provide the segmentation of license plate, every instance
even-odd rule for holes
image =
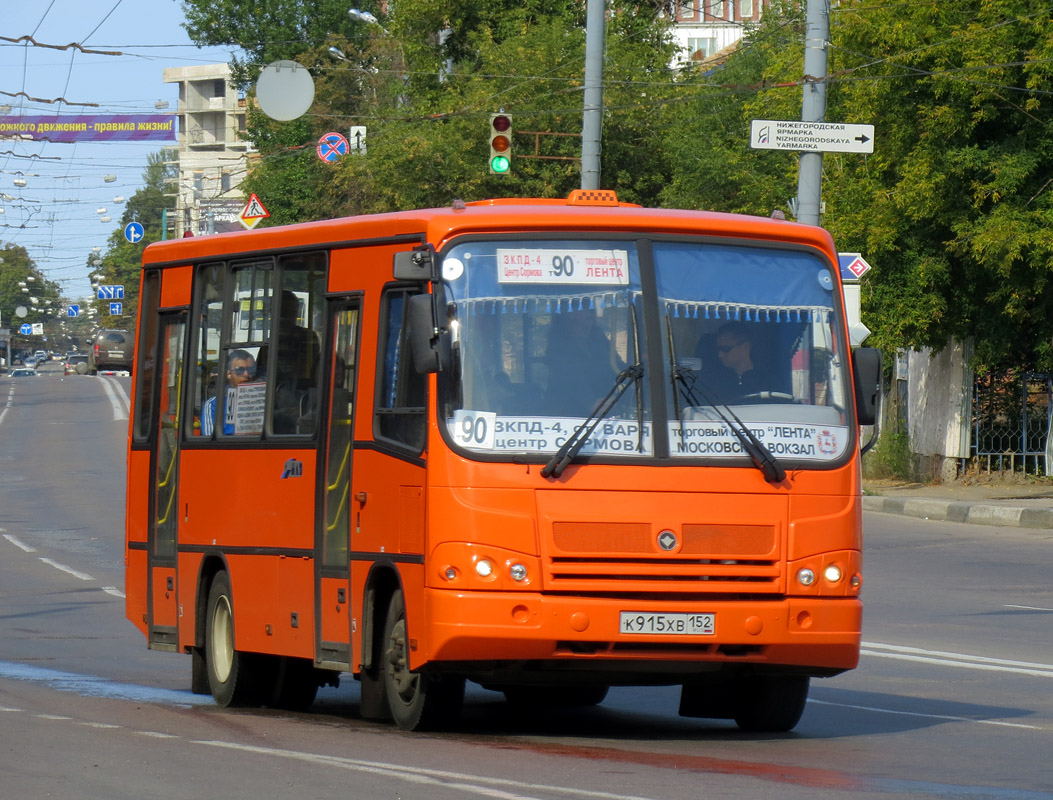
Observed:
[[[715,614],[709,613],[658,613],[622,611],[620,615],[620,632],[624,634],[665,635],[678,635],[711,636],[715,634]]]

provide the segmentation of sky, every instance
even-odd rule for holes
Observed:
[[[178,85],[163,83],[162,74],[165,68],[230,62],[229,48],[195,48],[181,24],[184,20],[180,0],[5,0],[0,18],[0,98],[0,114],[18,115],[89,114],[93,115],[174,113],[178,105]],[[0,138],[0,242],[23,246],[47,279],[58,282],[66,299],[86,298],[92,293],[86,260],[95,246],[105,252],[109,235],[118,228],[125,201],[142,187],[148,156],[175,142],[137,142],[59,143]],[[75,43],[89,50],[119,51],[122,55],[95,55],[67,45]],[[168,108],[159,112],[155,104],[167,100]],[[105,176],[116,175],[116,181],[105,183]]]

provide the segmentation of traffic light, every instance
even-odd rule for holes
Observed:
[[[490,147],[489,168],[490,174],[506,174],[510,171],[511,159],[511,116],[503,113],[496,113],[490,115]]]

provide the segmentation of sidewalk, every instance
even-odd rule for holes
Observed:
[[[863,511],[898,514],[920,518],[987,525],[1053,530],[1053,481],[1038,479],[1031,480],[1016,476],[1007,476],[1004,482],[995,476],[991,479],[968,479],[946,484],[930,484],[908,483],[890,480],[864,480]]]

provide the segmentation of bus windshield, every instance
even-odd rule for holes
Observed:
[[[847,453],[850,439],[847,374],[835,280],[826,261],[813,251],[682,238],[670,241],[602,239],[487,240],[456,243],[445,252],[442,263],[450,320],[453,369],[442,398],[449,438],[458,446],[476,454],[553,453],[598,410],[602,418],[580,449],[580,456],[744,460],[746,451],[732,427],[740,422],[776,457],[788,464],[836,462]]]

